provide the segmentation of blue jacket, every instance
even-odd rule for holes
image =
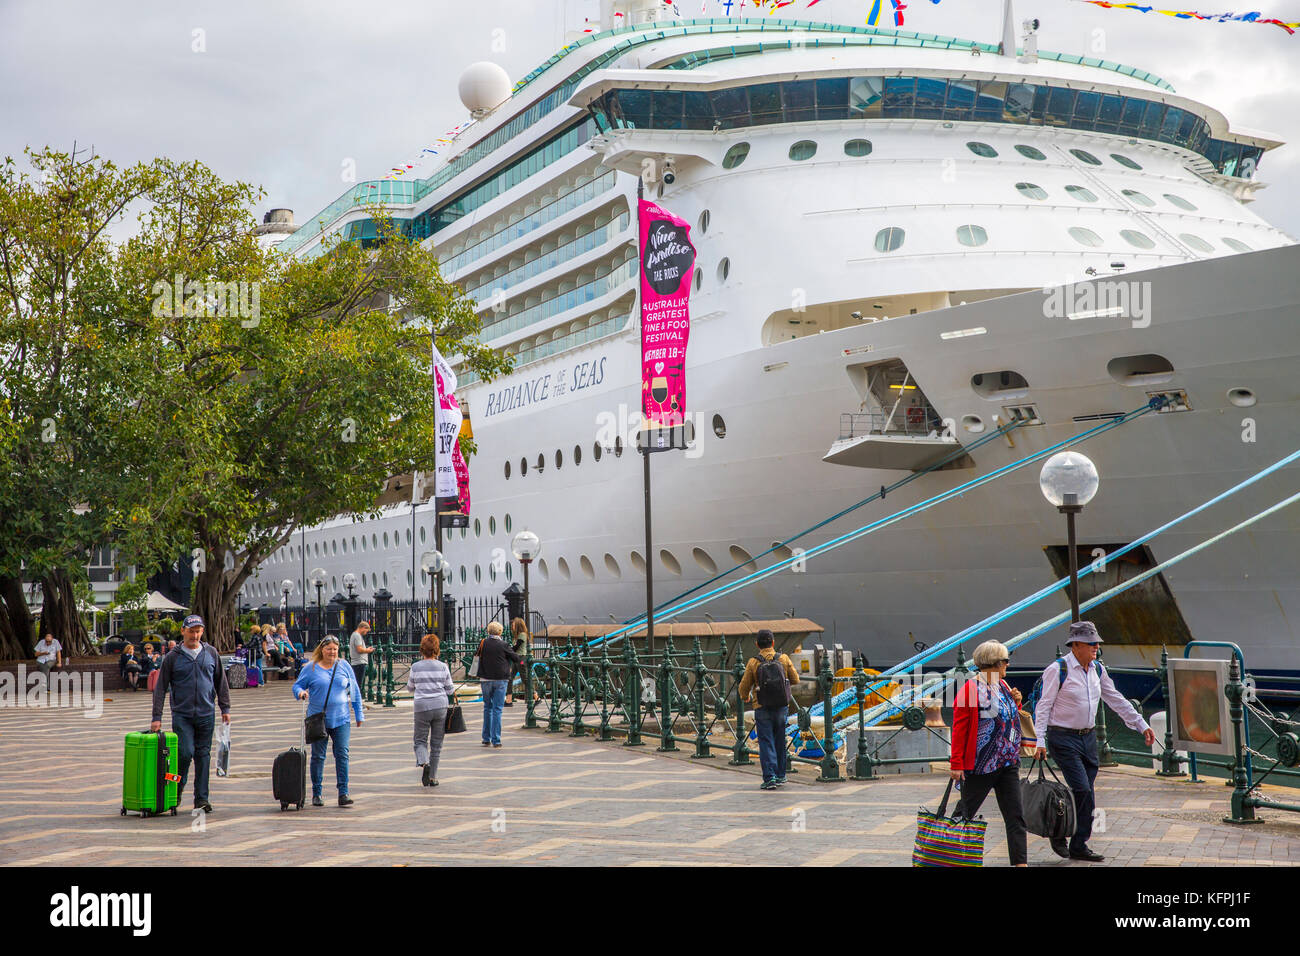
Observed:
[[[169,687],[171,691],[171,706],[173,715],[193,719],[213,716],[214,702],[218,704],[223,715],[228,714],[230,708],[228,683],[217,652],[210,644],[202,642],[198,657],[192,660],[179,645],[166,655],[158,669],[159,677],[153,694],[152,721],[161,721],[163,705]]]
[[[357,684],[352,667],[345,661],[337,659],[333,673],[333,688],[327,705],[325,699],[331,680],[331,671],[313,663],[304,666],[293,686],[295,699],[304,688],[309,693],[307,716],[325,710],[327,727],[332,728],[347,724],[350,720],[349,709],[354,710],[357,722],[363,721],[361,690]]]

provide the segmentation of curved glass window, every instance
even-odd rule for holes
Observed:
[[[986,230],[978,225],[968,224],[957,227],[956,233],[959,243],[965,246],[980,246],[986,243],[988,238]]]
[[[1097,196],[1085,187],[1071,184],[1065,187],[1066,192],[1074,198],[1084,202],[1097,202]]]
[[[1032,146],[1021,144],[1015,145],[1016,151],[1026,158],[1037,161],[1044,161],[1047,157],[1042,151]]]
[[[706,209],[701,212],[698,222],[698,232],[702,235],[706,233],[710,224],[711,218],[710,210]]]
[[[733,169],[741,165],[747,157],[750,151],[750,145],[747,141],[732,145],[727,151],[723,158],[722,165],[724,169]]]
[[[905,231],[899,227],[887,227],[877,232],[874,243],[875,249],[880,252],[889,252],[900,248],[905,238]]]
[[[1109,155],[1116,162],[1130,169],[1139,170],[1143,168],[1140,164],[1123,154],[1113,153]]]
[[[1221,241],[1229,248],[1237,252],[1241,253],[1253,251],[1251,247],[1237,239],[1229,237],[1224,237]]]
[[[1179,235],[1179,239],[1184,243],[1196,251],[1203,253],[1213,253],[1213,247],[1204,239],[1193,234],[1184,233]]]
[[[1016,188],[1024,195],[1028,198],[1039,200],[1045,199],[1048,193],[1041,187],[1035,184],[1024,182],[1016,183]]]
[[[788,155],[791,160],[796,161],[803,161],[808,159],[815,155],[817,150],[817,145],[814,141],[804,140],[795,143],[790,147]]]
[[[1091,230],[1084,227],[1075,226],[1069,229],[1069,235],[1082,245],[1093,247],[1100,247],[1103,243],[1101,237]]]
[[[853,157],[863,157],[869,155],[872,151],[873,147],[871,141],[864,139],[851,139],[844,144],[844,150],[845,154]]]
[[[730,264],[729,263],[729,257],[724,257],[719,263],[717,269],[717,274],[719,282],[725,282],[729,275]]]
[[[1068,151],[1077,159],[1086,164],[1100,166],[1102,161],[1090,153],[1081,149],[1073,148]]]
[[[493,276],[488,270],[464,283],[462,287],[467,295],[476,296],[482,290],[487,290],[482,296],[482,305],[486,305],[494,289],[507,290],[516,283],[550,269],[579,255],[597,248],[627,229],[630,222],[630,213],[624,212],[608,223],[568,242],[502,275]]]
[[[997,151],[989,145],[981,142],[975,142],[973,141],[966,144],[968,148],[973,153],[978,156],[986,158],[992,158],[998,155]]]
[[[1143,233],[1133,230],[1121,230],[1120,235],[1131,245],[1137,248],[1144,249],[1149,249],[1154,248],[1155,242]]]
[[[622,261],[606,274],[573,289],[559,293],[537,304],[510,315],[493,320],[493,314],[485,303],[480,303],[480,312],[484,317],[482,332],[485,338],[495,337],[521,329],[531,324],[584,304],[614,291],[634,277],[636,273],[635,251],[629,247],[621,253]]]
[[[1165,199],[1178,208],[1188,211],[1196,211],[1198,207],[1189,201],[1178,195],[1174,194],[1164,194]]]
[[[1129,189],[1122,190],[1123,195],[1136,204],[1147,207],[1151,207],[1155,205],[1154,201],[1141,192]]]

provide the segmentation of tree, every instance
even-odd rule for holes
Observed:
[[[146,604],[148,595],[147,582],[143,574],[137,573],[134,578],[126,577],[122,580],[117,589],[114,602],[110,610],[121,610],[123,614],[123,629],[142,629],[146,622]]]

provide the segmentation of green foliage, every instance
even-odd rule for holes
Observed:
[[[112,607],[123,611],[123,626],[127,629],[135,629],[144,628],[146,621],[146,604],[148,595],[147,582],[143,574],[137,574],[135,578],[126,578],[119,584]]]

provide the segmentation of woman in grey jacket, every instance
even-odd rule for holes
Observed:
[[[411,665],[406,686],[414,695],[414,746],[417,765],[422,766],[422,782],[424,786],[437,786],[436,772],[444,738],[446,713],[450,703],[454,702],[455,687],[448,666],[438,659],[440,649],[438,635],[427,634],[422,637],[420,648],[423,659]]]

